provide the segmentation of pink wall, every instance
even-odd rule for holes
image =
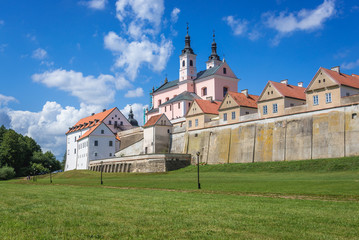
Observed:
[[[224,79],[216,77],[214,81],[215,81],[215,91],[214,100],[221,101],[222,101],[224,97],[223,94],[223,87],[227,87],[228,89],[228,91],[238,92],[238,84],[236,81],[232,80]]]
[[[172,99],[175,95],[178,95],[183,92],[178,88],[177,88],[167,91],[156,94],[153,97],[153,102],[154,108],[158,108],[159,107],[158,100],[161,100],[161,104],[162,104],[166,102],[166,98]]]
[[[215,95],[215,91],[214,86],[215,86],[214,81],[214,79],[209,79],[211,80],[208,80],[201,82],[195,84],[196,94],[203,99],[206,99],[208,97],[213,96]],[[206,87],[207,89],[207,95],[203,96],[202,93],[202,88],[203,88]]]

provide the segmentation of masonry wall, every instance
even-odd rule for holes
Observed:
[[[200,161],[210,164],[227,163],[259,162],[268,161],[301,160],[308,159],[342,157],[347,156],[359,155],[359,105],[348,106],[311,112],[300,113],[293,115],[263,119],[242,123],[214,127],[186,132],[173,133],[172,145],[171,152],[189,153],[195,156],[196,151],[200,151]],[[196,160],[193,158],[192,163]]]

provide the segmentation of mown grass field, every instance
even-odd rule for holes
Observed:
[[[213,166],[201,166],[201,190],[197,190],[197,175],[195,166],[163,174],[141,174],[103,173],[104,186],[100,186],[100,173],[85,171],[73,171],[55,174],[51,185],[48,176],[39,177],[37,182],[27,181],[22,179],[0,182],[0,239],[190,239],[359,239],[359,158],[346,158],[306,161],[245,164],[226,164]]]

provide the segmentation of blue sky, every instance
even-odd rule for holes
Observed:
[[[339,0],[298,1],[280,0],[227,1],[151,0],[60,0],[56,1],[38,0],[34,1],[24,0],[13,1],[2,0],[0,4],[0,123],[35,138],[45,150],[52,150],[59,158],[65,151],[65,133],[68,127],[87,115],[115,106],[127,113],[131,103],[135,111],[135,117],[142,123],[142,110],[150,101],[149,93],[153,86],[161,86],[167,74],[169,80],[178,79],[178,57],[183,46],[188,21],[192,47],[197,55],[197,71],[203,70],[207,59],[211,52],[212,32],[215,28],[218,52],[228,63],[240,80],[238,89],[249,89],[250,93],[259,95],[268,80],[279,81],[287,78],[292,85],[302,81],[306,87],[320,66],[328,68],[339,65],[344,73],[359,73],[359,2]]]

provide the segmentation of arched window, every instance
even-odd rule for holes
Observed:
[[[223,87],[223,97],[227,94],[228,90],[228,87]]]
[[[182,64],[183,68],[185,65],[185,61],[183,59]]]
[[[208,88],[204,87],[202,89],[202,96],[206,96],[207,94],[207,89]]]
[[[166,100],[166,102],[170,100],[169,99],[168,97],[164,100]]]
[[[190,66],[193,66],[193,62],[194,61],[190,60]]]
[[[158,100],[158,105],[161,105],[161,100]]]

